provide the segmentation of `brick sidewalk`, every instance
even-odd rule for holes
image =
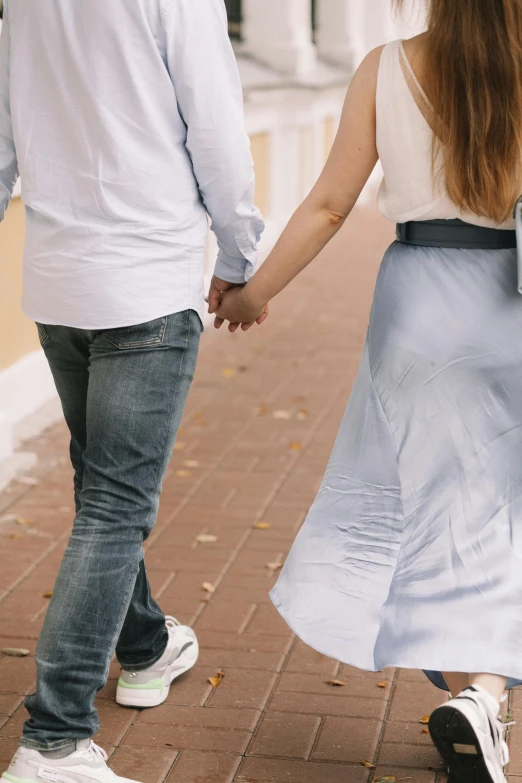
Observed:
[[[366,674],[326,659],[295,640],[270,603],[267,594],[275,579],[266,564],[282,561],[317,491],[349,395],[364,338],[374,281],[380,259],[393,231],[373,213],[361,209],[316,265],[274,303],[269,323],[247,335],[205,334],[199,368],[165,486],[157,528],[148,543],[146,559],[154,589],[165,611],[195,626],[203,648],[197,667],[173,686],[166,705],[144,712],[116,707],[114,697],[118,668],[114,663],[109,682],[98,698],[102,729],[96,740],[109,751],[114,770],[147,783],[303,783],[367,783],[385,776],[415,783],[443,783],[442,765],[419,720],[441,702],[441,697],[418,672]],[[32,652],[28,658],[0,657],[0,767],[11,759],[25,716],[21,698],[35,687],[34,648],[56,572],[68,536],[73,512],[65,427],[60,424],[29,445],[40,457],[32,476],[38,484],[15,482],[0,499],[0,647],[26,647]],[[522,781],[522,753],[513,748],[512,781]],[[221,670],[226,676],[215,690],[207,680]],[[195,537],[207,533],[217,537],[216,542],[198,543]],[[217,588],[210,598],[201,586],[207,581]],[[328,679],[343,679],[346,687],[331,687]],[[515,693],[513,708],[522,707],[522,697]],[[361,765],[365,759],[377,764],[373,771]],[[269,529],[254,529],[255,522],[269,523]]]

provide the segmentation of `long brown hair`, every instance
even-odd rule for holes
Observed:
[[[428,31],[424,56],[425,88],[434,110],[434,155],[441,147],[445,153],[443,173],[449,197],[463,210],[501,222],[511,216],[515,202],[522,193],[522,0],[428,0]],[[400,8],[405,0],[393,0],[394,5]]]

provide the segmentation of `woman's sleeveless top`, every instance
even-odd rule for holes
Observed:
[[[396,41],[387,45],[382,52],[379,71],[377,91],[377,145],[384,176],[378,199],[380,211],[389,220],[399,223],[418,220],[451,219],[457,218],[476,225],[499,228],[515,228],[515,220],[510,220],[500,225],[491,220],[461,211],[449,197],[445,189],[443,175],[434,179],[432,160],[432,147],[433,133],[429,123],[430,104],[407,58],[402,41]]]

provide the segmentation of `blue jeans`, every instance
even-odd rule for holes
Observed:
[[[75,473],[74,482],[76,513],[71,537],[57,578],[36,651],[37,691],[25,701],[31,718],[25,723],[22,745],[39,750],[58,750],[93,736],[100,727],[93,699],[107,681],[110,662],[115,651],[122,667],[140,671],[160,659],[168,641],[164,615],[151,596],[141,549],[156,521],[162,481],[171,453],[196,365],[201,328],[200,318],[192,309],[140,325],[102,331],[89,331],[59,326],[38,326],[41,342],[53,374],[71,436],[70,454]]]

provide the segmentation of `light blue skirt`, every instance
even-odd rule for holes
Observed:
[[[517,291],[516,250],[479,251],[415,247],[394,243],[386,253],[378,278],[366,345],[355,385],[322,486],[307,519],[296,540],[271,597],[277,609],[300,638],[320,652],[364,670],[377,671],[389,667],[423,669],[437,686],[446,687],[440,672],[485,672],[508,676],[511,686],[522,683],[522,297]]]

